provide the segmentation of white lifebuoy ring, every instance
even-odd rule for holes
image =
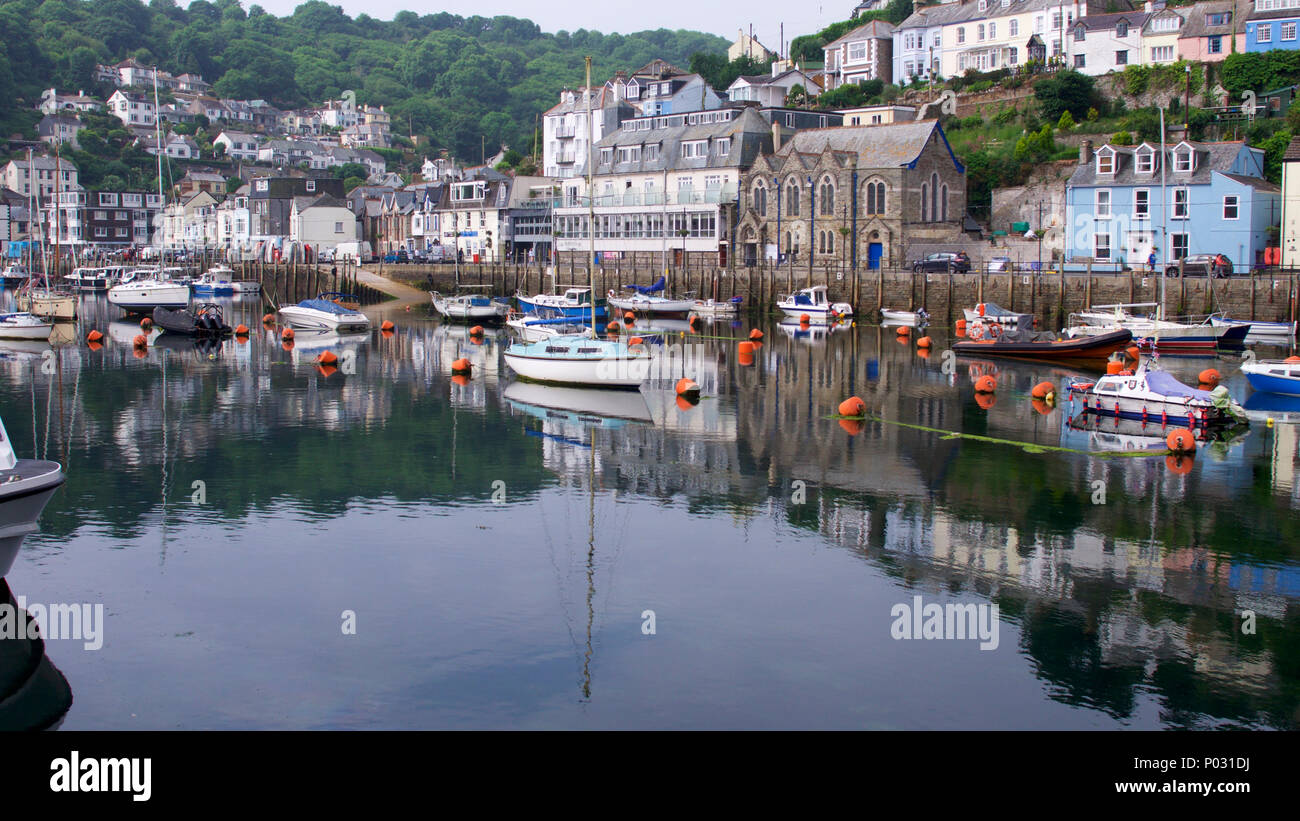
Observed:
[[[979,340],[983,338],[984,334],[984,328],[982,324],[977,323],[970,326],[967,331],[968,337],[973,340]]]

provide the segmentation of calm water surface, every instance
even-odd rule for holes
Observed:
[[[0,412],[20,454],[61,459],[69,475],[20,553],[7,582],[26,601],[103,603],[103,648],[52,639],[46,649],[75,694],[64,729],[205,728],[1296,728],[1300,723],[1300,489],[1296,408],[1265,406],[1244,437],[1202,449],[1192,463],[1168,465],[1164,455],[1105,458],[1086,453],[1160,447],[1139,428],[1072,430],[1068,401],[1045,415],[1029,403],[1030,386],[1079,373],[1053,367],[945,359],[943,332],[928,359],[876,326],[800,335],[770,322],[753,367],[738,364],[734,341],[700,340],[638,394],[517,386],[501,359],[505,335],[474,345],[461,328],[439,324],[423,307],[390,315],[396,334],[299,340],[288,352],[261,324],[258,304],[226,301],[229,313],[256,329],[249,343],[226,342],[212,354],[164,338],[140,357],[129,346],[139,329],[100,299],[85,299],[81,325],[108,331],[104,349],[0,342]],[[891,609],[917,596],[929,603],[998,604],[1000,642],[894,640]],[[1165,360],[1184,379],[1213,364],[1239,401],[1252,394],[1232,360]],[[853,393],[884,419],[854,433],[826,415]],[[680,408],[670,387],[682,370],[705,387],[699,406]],[[993,371],[1001,387],[991,408],[976,402],[972,379]],[[952,438],[944,430],[1069,449],[1063,452]],[[478,366],[466,385],[452,381],[448,363],[466,355]],[[340,370],[326,376],[312,361],[326,347],[342,357]],[[743,337],[748,325],[707,327],[707,335]],[[1255,613],[1255,632],[1243,633],[1241,611]]]

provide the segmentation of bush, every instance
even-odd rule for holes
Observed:
[[[1129,146],[1133,145],[1133,139],[1131,133],[1127,131],[1118,131],[1111,138],[1110,143],[1114,145],[1123,146]]]
[[[1069,130],[1075,127],[1076,123],[1069,110],[1065,110],[1058,119],[1057,128],[1063,131]]]
[[[1005,125],[1011,123],[1018,115],[1018,110],[1014,107],[1007,107],[1000,110],[993,118],[993,122],[998,125]]]
[[[977,93],[986,91],[992,88],[994,84],[991,80],[980,80],[967,87],[967,93]]]
[[[1131,96],[1139,96],[1147,90],[1150,79],[1150,72],[1149,67],[1140,65],[1128,65],[1123,72],[1126,93]]]
[[[1035,88],[1035,96],[1039,103],[1045,117],[1050,121],[1058,120],[1064,112],[1070,112],[1076,121],[1084,116],[1093,105],[1097,97],[1093,78],[1072,70],[1065,70],[1039,82]]]

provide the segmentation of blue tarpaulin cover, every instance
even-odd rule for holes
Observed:
[[[1150,389],[1162,395],[1167,396],[1204,400],[1208,402],[1213,400],[1210,392],[1193,388],[1181,382],[1169,373],[1162,371],[1151,371],[1146,374],[1147,384]]]
[[[650,286],[626,285],[623,288],[636,290],[640,294],[646,295],[664,290],[666,286],[666,278],[661,275],[655,283]]]

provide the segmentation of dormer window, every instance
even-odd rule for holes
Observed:
[[[1077,25],[1074,30],[1074,41],[1079,42],[1084,41],[1086,32],[1084,25]]]
[[[1116,38],[1124,38],[1128,36],[1128,25],[1127,21],[1121,20],[1116,24]]]
[[[1154,161],[1155,151],[1148,146],[1144,145],[1139,147],[1135,153],[1135,169],[1138,174],[1149,174],[1153,173],[1155,169],[1155,165]]]
[[[1103,147],[1097,151],[1096,158],[1097,174],[1102,175],[1113,175],[1115,171],[1115,154],[1114,150],[1108,147]]]
[[[988,4],[987,0],[979,0],[979,11],[982,12],[987,11]]]
[[[1194,153],[1191,147],[1185,144],[1182,144],[1174,149],[1174,172],[1189,173],[1194,170]]]

